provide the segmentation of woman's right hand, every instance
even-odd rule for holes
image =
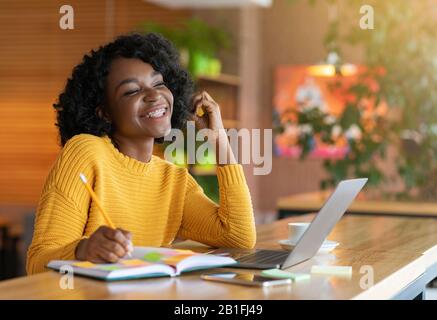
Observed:
[[[131,237],[131,233],[127,231],[118,228],[114,229],[106,226],[100,226],[88,239],[84,239],[80,241],[76,249],[76,257],[78,260],[89,261],[95,263],[114,263],[132,251]]]

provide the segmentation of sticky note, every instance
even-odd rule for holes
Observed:
[[[170,250],[161,253],[162,255],[166,257],[175,256],[182,255],[180,254],[187,255],[192,255],[196,254],[196,253],[190,250],[184,249],[168,249]]]
[[[162,256],[159,252],[152,251],[147,253],[143,256],[143,259],[152,262],[159,262],[161,260]]]
[[[163,259],[163,262],[167,264],[175,266],[178,263],[183,260],[192,256],[192,254],[182,254],[180,255],[174,256],[170,256]]]
[[[99,267],[99,269],[107,271],[113,271],[122,269],[122,267],[117,265],[106,265],[108,266],[103,266]]]
[[[318,274],[336,275],[341,276],[351,276],[352,274],[352,266],[320,266],[316,265],[311,267],[311,273]]]
[[[88,261],[80,261],[82,262],[77,262],[73,264],[73,266],[83,268],[92,268],[97,266],[95,264]]]
[[[179,253],[186,254],[194,254],[196,253],[191,250],[183,249],[174,249],[174,251]]]
[[[278,278],[288,278],[293,280],[294,281],[300,281],[309,279],[311,277],[310,274],[304,273],[294,273],[288,272],[278,269],[270,269],[266,270],[263,270],[261,274],[264,276]]]
[[[204,111],[202,107],[200,107],[202,106],[198,107],[196,111],[196,115],[199,117],[202,117],[204,115]]]
[[[145,265],[148,263],[144,261],[139,259],[126,259],[128,260],[124,260],[120,261],[120,263],[126,266],[138,266]]]

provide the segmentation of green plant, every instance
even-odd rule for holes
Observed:
[[[188,19],[181,27],[170,27],[154,22],[147,22],[142,24],[141,29],[146,32],[155,32],[161,34],[174,43],[175,46],[180,50],[182,54],[186,53],[188,55],[185,59],[186,65],[191,74],[195,77],[202,71],[209,68],[213,68],[217,69],[217,59],[218,52],[222,49],[228,49],[231,43],[229,34],[222,29],[208,25],[206,22],[196,18]]]

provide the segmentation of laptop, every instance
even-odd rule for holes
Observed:
[[[318,251],[329,234],[367,182],[368,178],[361,178],[341,181],[322,207],[291,252],[286,251],[257,249],[247,250],[243,249],[223,248],[215,250],[210,254],[225,254],[235,259],[239,263],[229,266],[229,268],[264,269],[276,268],[285,269],[305,261],[313,257]]]

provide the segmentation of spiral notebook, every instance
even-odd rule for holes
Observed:
[[[47,267],[56,270],[67,270],[72,267],[74,274],[110,281],[169,276],[173,277],[178,276],[182,273],[197,270],[229,266],[238,262],[229,257],[197,253],[189,250],[149,247],[134,247],[132,258],[126,259],[121,259],[118,263],[96,264],[86,261],[64,260],[56,260],[50,261]]]

